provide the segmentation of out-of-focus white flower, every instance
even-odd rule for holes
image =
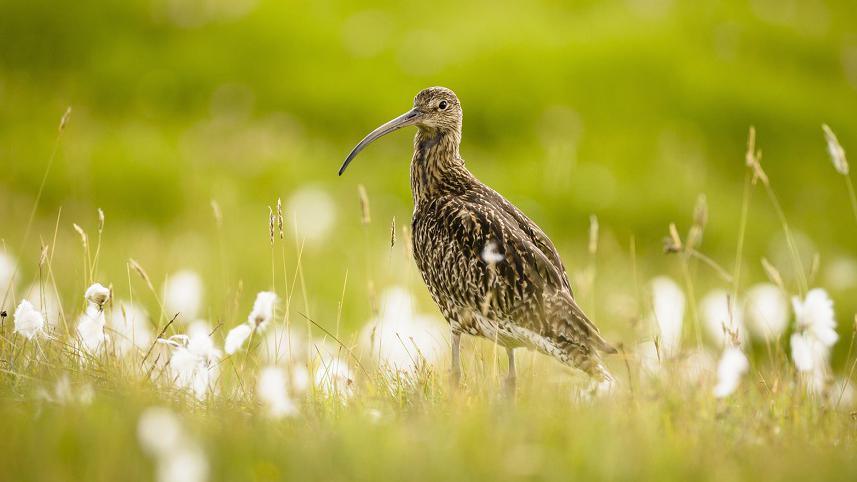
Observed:
[[[144,450],[156,458],[157,464],[157,481],[162,482],[201,482],[207,479],[209,470],[208,463],[204,453],[197,443],[185,431],[178,417],[169,409],[158,407],[150,407],[144,411],[139,420],[137,433],[139,442]]]
[[[857,286],[857,259],[851,256],[838,256],[829,262],[824,272],[825,285],[830,287],[833,291],[844,291]]]
[[[14,329],[15,333],[19,334],[30,340],[42,333],[45,325],[44,316],[27,300],[22,300],[16,309],[14,315]]]
[[[715,358],[706,350],[692,350],[682,362],[680,366],[680,373],[685,381],[692,384],[697,384],[707,381],[710,375],[714,373],[715,369]]]
[[[307,339],[306,334],[294,330],[290,327],[276,326],[266,334],[262,343],[259,354],[266,362],[271,364],[288,363],[305,360],[305,347]]]
[[[164,289],[164,303],[165,309],[170,316],[180,312],[183,321],[194,320],[198,316],[202,304],[203,292],[203,283],[201,278],[196,272],[189,270],[181,270],[170,276],[167,280]]]
[[[291,375],[289,381],[292,389],[294,393],[301,394],[305,393],[309,387],[310,381],[310,375],[305,365],[291,365],[290,370]]]
[[[171,410],[161,407],[149,407],[142,413],[138,422],[137,433],[139,442],[145,451],[158,456],[168,455],[171,450],[181,445],[184,438],[183,428],[178,418]]]
[[[447,330],[443,324],[432,317],[415,315],[412,298],[407,291],[399,287],[386,289],[381,298],[381,310],[379,316],[368,323],[361,331],[360,339],[362,346],[373,354],[372,358],[378,359],[384,367],[396,371],[414,372],[423,362],[433,366],[445,357],[448,344],[446,338]]]
[[[292,416],[298,413],[297,407],[288,394],[287,379],[285,371],[281,368],[273,366],[264,367],[260,374],[257,385],[257,395],[264,404],[269,415],[275,418],[280,418],[286,416]]]
[[[790,339],[792,358],[797,369],[802,372],[812,372],[816,370],[822,370],[826,367],[829,356],[829,349],[826,345],[816,338],[812,336],[807,332],[801,333],[793,333]]]
[[[56,326],[61,318],[62,314],[60,303],[55,294],[53,286],[47,284],[42,288],[38,282],[34,282],[24,292],[25,297],[32,302],[33,306],[44,314],[46,324],[50,326]],[[4,289],[3,285],[0,285],[0,294]]]
[[[711,339],[719,348],[731,344],[732,337],[736,337],[741,345],[747,340],[741,311],[736,305],[730,294],[723,290],[717,289],[708,293],[700,302],[703,322],[706,331]],[[730,301],[732,305],[730,310]]]
[[[806,332],[827,347],[831,347],[838,339],[833,303],[825,290],[820,288],[816,288],[809,291],[802,302],[798,297],[793,297],[792,303],[796,318],[797,331]]]
[[[148,317],[144,309],[138,305],[126,302],[119,302],[119,311],[114,311],[110,321],[110,327],[114,333],[114,345],[119,356],[123,356],[127,354],[135,347],[140,350],[148,350],[153,342],[153,335]]]
[[[714,395],[718,398],[724,398],[729,396],[736,390],[740,383],[741,377],[749,370],[749,363],[745,354],[738,347],[730,346],[725,349],[718,364],[717,373],[717,383],[714,389]]]
[[[226,337],[224,345],[224,351],[229,355],[233,354],[239,350],[250,336],[253,329],[245,323],[244,323],[235,327],[229,331]]]
[[[649,376],[657,375],[661,371],[662,361],[658,349],[654,341],[647,341],[638,344],[636,348],[636,352],[640,365],[642,374]]]
[[[85,299],[89,302],[101,308],[110,298],[110,290],[99,283],[94,283],[85,291]]]
[[[769,283],[760,283],[751,287],[746,294],[745,313],[750,333],[758,339],[765,341],[772,341],[779,337],[787,327],[789,314],[787,299],[776,285]]]
[[[13,277],[15,273],[17,264],[15,259],[12,256],[5,252],[0,252],[0,301],[6,295],[7,291],[14,292],[15,287]]]
[[[792,303],[796,319],[796,329],[790,339],[792,358],[796,367],[802,374],[809,392],[817,395],[823,393],[826,387],[828,377],[830,352],[833,345],[838,339],[835,316],[833,308],[833,302],[823,289],[817,288],[809,291],[803,301],[793,296]]]
[[[186,338],[186,345],[175,346],[170,360],[171,376],[178,387],[192,391],[198,399],[204,399],[210,391],[216,390],[215,382],[219,374],[219,369],[218,365],[221,355],[220,351],[216,349],[210,335],[210,329],[206,322],[197,321],[189,326]]]
[[[671,358],[677,354],[680,347],[685,305],[685,297],[680,287],[671,279],[664,276],[653,278],[651,283],[653,298],[653,314],[659,330],[661,354],[667,358]]]
[[[86,352],[92,355],[98,354],[104,347],[109,338],[104,332],[105,322],[105,317],[103,312],[97,304],[90,303],[78,319],[77,332],[79,338],[82,346]]]
[[[490,241],[485,244],[484,248],[481,254],[481,258],[490,265],[493,265],[502,262],[505,258],[503,254],[499,253],[497,245],[495,241]]]
[[[345,361],[339,358],[334,358],[325,363],[323,359],[316,370],[315,377],[315,386],[324,394],[331,397],[336,397],[343,401],[349,399],[353,394],[353,385],[354,381],[352,371]]]
[[[202,482],[207,480],[209,469],[207,459],[202,449],[198,445],[194,444],[192,445],[179,447],[177,451],[159,461],[158,465],[157,476],[159,482]]]
[[[336,218],[335,204],[328,193],[323,189],[316,187],[306,187],[297,191],[289,198],[286,211],[293,216],[298,234],[304,237],[309,241],[321,241],[327,236]]]
[[[252,327],[263,330],[273,318],[278,298],[276,294],[272,292],[258,292],[252,311],[248,317],[247,323]]]
[[[72,385],[68,374],[63,374],[57,381],[54,391],[53,397],[46,391],[42,391],[42,395],[46,400],[63,405],[72,404],[90,405],[94,397],[94,391],[91,385],[86,384],[82,386],[76,391]]]

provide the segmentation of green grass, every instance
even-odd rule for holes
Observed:
[[[808,393],[790,358],[789,328],[776,343],[744,346],[751,365],[736,393],[722,401],[712,396],[716,367],[691,382],[681,374],[701,343],[714,360],[720,353],[699,330],[700,300],[715,288],[743,297],[752,284],[774,278],[788,297],[822,286],[833,298],[840,339],[830,355],[831,375],[852,381],[857,351],[853,348],[857,254],[853,191],[830,164],[820,125],[829,124],[849,154],[857,150],[857,60],[852,2],[641,1],[513,2],[499,8],[492,2],[378,2],[370,7],[344,2],[250,2],[246,11],[217,8],[234,2],[208,2],[210,10],[183,10],[181,1],[76,2],[73,7],[42,0],[12,0],[0,3],[0,249],[19,260],[13,289],[0,284],[0,310],[7,310],[0,339],[0,480],[152,480],[157,464],[141,447],[136,433],[140,415],[151,406],[170,407],[206,453],[212,480],[557,479],[790,480],[855,478],[855,409]],[[349,150],[368,130],[407,109],[415,92],[437,83],[455,89],[465,111],[462,153],[470,170],[529,214],[554,240],[568,268],[579,303],[623,354],[606,360],[620,385],[610,397],[587,399],[587,380],[541,355],[519,354],[519,391],[514,403],[501,396],[506,357],[488,341],[464,340],[465,384],[458,392],[449,390],[447,354],[408,379],[380,370],[360,343],[359,331],[378,314],[384,289],[398,285],[412,293],[417,314],[438,317],[408,251],[410,134],[395,134],[366,150],[343,178],[334,173]],[[344,404],[314,389],[296,397],[299,415],[277,420],[269,418],[254,389],[266,363],[258,338],[251,349],[221,359],[217,389],[201,401],[181,389],[141,352],[123,359],[111,354],[80,357],[74,333],[87,286],[100,281],[114,290],[107,316],[117,316],[121,299],[144,307],[155,334],[176,314],[163,307],[163,282],[181,268],[195,270],[203,279],[204,299],[197,317],[208,321],[218,348],[229,330],[246,319],[258,291],[273,290],[281,297],[276,325],[289,325],[301,338],[320,338],[352,366],[354,395]],[[654,378],[642,374],[637,344],[658,340],[649,280],[668,275],[680,285],[687,299],[681,352]],[[29,342],[14,334],[12,314],[32,282],[58,294],[64,313],[51,337]],[[334,217],[324,236],[307,237],[307,214],[293,204],[294,195],[307,187],[324,192]],[[667,256],[662,247],[672,222],[685,247],[698,195],[706,194],[709,215],[701,243]],[[770,185],[750,184],[744,161],[748,126],[754,125]],[[286,211],[285,239],[269,242],[268,211],[282,197]],[[74,394],[92,393],[91,401],[57,402],[56,385],[67,378]],[[598,217],[601,235],[595,253],[587,247],[590,214]],[[362,223],[358,184],[366,187],[373,221]],[[183,333],[191,320],[182,314],[163,336]],[[69,105],[73,110],[58,140],[56,124]],[[390,224],[395,216],[399,239],[390,247]],[[88,235],[84,249],[75,223]],[[102,232],[97,209],[106,215]]]

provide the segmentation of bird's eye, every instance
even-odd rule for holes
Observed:
[[[441,110],[445,110],[448,106],[448,105],[447,101],[443,100],[438,104],[438,108]]]

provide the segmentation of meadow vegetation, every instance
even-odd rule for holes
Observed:
[[[857,393],[852,386],[857,365],[857,204],[847,158],[857,147],[857,29],[849,2],[587,2],[565,7],[542,1],[493,9],[486,3],[438,5],[444,15],[428,15],[406,2],[383,2],[368,10],[342,2],[290,6],[278,2],[138,1],[110,5],[83,1],[71,11],[43,1],[7,1],[0,9],[0,177],[0,463],[3,480],[592,480],[767,480],[852,479],[857,475]],[[334,175],[344,155],[369,128],[408,108],[414,92],[433,83],[456,89],[465,110],[463,156],[475,174],[519,205],[553,238],[566,261],[578,301],[620,352],[606,359],[617,384],[594,387],[584,376],[536,353],[521,351],[516,397],[503,396],[506,354],[488,341],[464,337],[462,386],[449,384],[449,334],[410,257],[407,135],[371,147],[342,179]]]

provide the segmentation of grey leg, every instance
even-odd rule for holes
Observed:
[[[509,395],[514,395],[516,388],[516,370],[514,354],[514,348],[506,348],[508,360],[509,369],[507,377],[505,381],[505,387]]]
[[[461,374],[460,357],[460,342],[461,334],[453,332],[452,335],[452,367],[451,371],[452,379],[452,383],[457,387],[460,383]]]

